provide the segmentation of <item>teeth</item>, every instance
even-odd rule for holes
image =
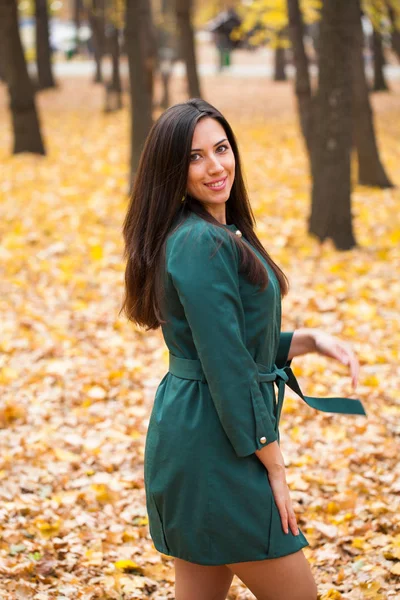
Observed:
[[[221,186],[224,182],[224,180],[220,180],[219,182],[212,184],[206,184],[210,187],[221,187]]]

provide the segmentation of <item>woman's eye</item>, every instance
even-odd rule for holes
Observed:
[[[227,145],[222,145],[218,147],[217,150],[218,153],[222,153],[229,149]],[[191,162],[195,162],[199,159],[196,157],[200,157],[201,155],[197,153],[195,153],[191,155],[190,160]]]

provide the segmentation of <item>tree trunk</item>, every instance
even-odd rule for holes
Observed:
[[[385,172],[380,160],[375,134],[373,119],[373,114],[370,102],[368,86],[364,68],[363,45],[363,33],[361,21],[361,13],[360,0],[351,0],[350,5],[352,9],[354,28],[353,44],[351,57],[352,77],[354,141],[357,149],[359,170],[358,177],[360,184],[384,188],[393,186]]]
[[[189,92],[190,97],[201,98],[200,84],[197,69],[197,63],[196,58],[194,32],[192,24],[192,14],[193,0],[175,0],[176,4],[177,30],[181,41],[181,56],[185,63],[186,68]]]
[[[374,72],[374,76],[373,91],[388,91],[388,86],[385,77],[383,68],[385,64],[385,61],[381,34],[374,27],[372,39],[373,50]]]
[[[92,0],[90,9],[89,10],[89,21],[92,32],[92,37],[94,56],[96,68],[95,72],[94,83],[103,83],[102,62],[104,53],[105,37],[104,3],[103,0]]]
[[[338,249],[347,250],[356,245],[352,227],[351,206],[351,133],[352,126],[351,93],[351,68],[348,58],[352,50],[354,25],[351,21],[352,4],[357,0],[324,0],[322,10],[319,49],[319,85],[315,103],[314,130],[312,153],[313,186],[312,191],[312,208],[308,231],[323,241],[327,238],[331,238]]]
[[[0,0],[0,52],[5,79],[8,87],[14,134],[14,142],[13,153],[28,152],[44,155],[45,151],[40,131],[39,119],[36,110],[33,86],[29,76],[19,33],[17,7],[16,0]]]
[[[36,35],[36,58],[39,89],[47,89],[56,87],[52,71],[50,42],[49,37],[49,24],[47,0],[35,0]]]
[[[286,81],[287,79],[285,69],[286,60],[285,53],[286,55],[285,49],[281,44],[282,40],[284,36],[282,30],[278,32],[278,37],[277,41],[278,45],[275,49],[274,77],[274,81]]]
[[[170,93],[169,91],[171,75],[171,70],[161,71],[162,95],[160,102],[161,108],[165,110],[169,107],[170,103]]]
[[[157,45],[158,61],[157,67],[160,74],[162,89],[162,96],[160,102],[160,107],[166,110],[170,105],[170,83],[172,75],[174,63],[177,59],[176,19],[176,13],[175,8],[169,0],[161,0],[161,22],[158,27]]]
[[[121,94],[122,90],[120,72],[120,56],[119,35],[119,31],[115,26],[110,37],[110,50],[112,61],[112,78],[111,85],[113,90]]]
[[[1,51],[0,54],[0,82],[2,82],[6,83],[5,80],[5,69],[3,63],[3,57]],[[0,30],[1,32],[1,27]]]
[[[393,51],[395,52],[400,61],[400,32],[397,26],[396,19],[396,13],[391,4],[388,0],[387,0],[387,6],[389,18],[391,22],[392,31],[391,32],[391,43]]]
[[[292,45],[293,59],[296,72],[295,79],[295,91],[297,99],[301,130],[305,141],[309,157],[311,157],[312,131],[313,129],[313,101],[308,66],[308,58],[305,51],[303,39],[304,35],[304,25],[299,0],[287,0],[288,16],[288,25],[289,37]]]
[[[122,108],[122,90],[120,74],[120,57],[119,34],[119,30],[113,25],[108,26],[108,45],[112,63],[112,77],[110,82],[106,86],[106,101],[105,112],[113,112]]]
[[[274,81],[286,81],[287,79],[285,69],[285,50],[282,46],[275,47],[274,59],[275,57],[274,64]]]
[[[154,59],[154,34],[152,21],[150,0],[127,0],[126,7],[126,33],[125,37],[129,68],[131,99],[131,183],[134,178],[145,141],[152,124],[153,81]]]
[[[76,54],[79,54],[81,50],[81,42],[79,36],[79,32],[81,24],[82,2],[82,0],[74,0],[73,9],[73,19],[75,27],[75,36],[76,50]]]

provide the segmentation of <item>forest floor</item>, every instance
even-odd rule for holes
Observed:
[[[0,595],[3,600],[126,599],[173,599],[173,560],[156,552],[149,534],[143,483],[143,458],[146,430],[156,387],[167,370],[167,351],[160,331],[144,332],[119,315],[123,294],[124,261],[121,228],[127,205],[130,112],[125,108],[116,114],[103,114],[104,89],[81,78],[64,78],[57,90],[39,94],[38,104],[48,155],[44,158],[27,155],[10,156],[12,141],[5,89],[0,86],[0,533]],[[289,278],[291,290],[283,303],[283,331],[303,326],[320,327],[352,343],[361,363],[360,383],[354,394],[346,367],[315,354],[295,358],[292,366],[306,395],[357,395],[367,408],[368,418],[317,413],[288,391],[281,420],[281,444],[298,521],[310,544],[305,550],[316,579],[321,599],[400,599],[400,467],[398,462],[400,426],[400,316],[400,82],[391,81],[391,93],[372,95],[378,140],[383,162],[397,189],[382,190],[357,186],[354,160],[353,215],[358,248],[338,253],[329,241],[320,245],[306,233],[310,205],[310,183],[291,82],[278,84],[260,78],[242,79],[223,75],[203,78],[203,96],[218,107],[231,122],[239,140],[251,201],[261,241]],[[255,600],[235,576],[228,599]],[[172,102],[186,99],[184,80],[178,79],[173,83]]]

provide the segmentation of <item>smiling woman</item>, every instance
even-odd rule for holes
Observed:
[[[318,593],[302,549],[309,544],[296,521],[285,476],[285,466],[279,443],[279,425],[285,382],[293,388],[289,358],[318,348],[309,332],[281,332],[281,299],[288,289],[287,279],[260,242],[254,230],[255,221],[244,184],[237,144],[230,125],[217,109],[199,98],[170,107],[153,126],[143,151],[124,227],[126,264],[126,299],[123,307],[130,320],[153,329],[160,326],[169,352],[169,369],[157,388],[146,437],[144,472],[147,508],[151,538],[159,552],[175,557],[175,600],[224,600],[235,573],[260,600],[314,600]],[[324,347],[334,348],[330,337]],[[310,404],[316,399],[300,396]],[[279,387],[276,401],[274,383]]]

